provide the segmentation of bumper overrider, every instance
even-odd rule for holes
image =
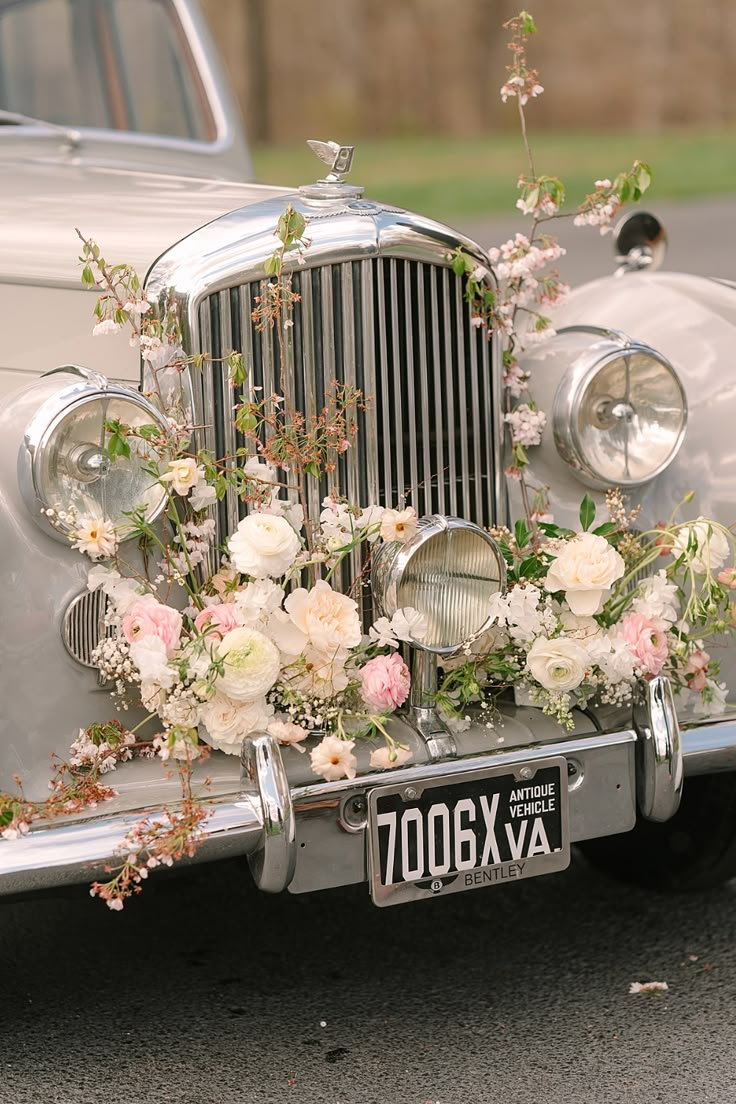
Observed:
[[[376,808],[381,795],[396,795],[413,808],[425,793],[446,797],[449,787],[473,787],[475,780],[509,778],[535,797],[534,779],[540,770],[559,767],[565,793],[563,826],[567,844],[630,831],[639,815],[657,822],[669,819],[678,809],[685,776],[736,770],[736,718],[680,727],[668,679],[660,677],[647,684],[629,729],[562,734],[544,726],[544,738],[534,737],[534,725],[510,727],[518,738],[479,751],[478,731],[457,736],[455,754],[386,771],[361,771],[351,780],[290,785],[279,745],[265,733],[244,743],[240,792],[212,798],[196,857],[202,860],[246,855],[256,884],[265,892],[301,892],[367,881],[378,905],[431,896],[445,889],[472,888],[562,868],[569,852],[535,856],[534,862],[508,861],[498,853],[492,831],[486,833],[485,863],[440,876],[397,886],[383,885],[377,845]],[[115,851],[126,832],[144,814],[152,818],[164,815],[163,809],[154,807],[35,828],[22,839],[0,842],[0,895],[13,894],[96,879],[115,861]],[[490,807],[486,800],[486,825],[491,825]]]

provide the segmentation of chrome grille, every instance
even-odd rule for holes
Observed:
[[[327,388],[335,380],[355,385],[371,398],[368,410],[359,415],[359,434],[353,447],[339,459],[337,470],[319,490],[313,487],[308,505],[311,517],[318,517],[321,497],[336,487],[358,504],[413,505],[420,516],[436,512],[457,515],[487,526],[494,522],[500,499],[497,428],[492,412],[499,409],[498,383],[491,370],[491,346],[483,331],[473,327],[461,280],[448,267],[391,257],[382,257],[302,269],[293,274],[293,290],[301,297],[294,310],[294,325],[287,333],[283,367],[279,347],[272,331],[257,332],[251,318],[261,287],[259,281],[217,292],[202,300],[199,311],[199,346],[214,359],[204,368],[200,396],[207,447],[220,457],[243,445],[232,425],[231,406],[262,388],[265,395],[280,388],[281,374],[295,406],[310,416],[322,409]],[[217,361],[233,349],[243,352],[248,375],[244,396],[229,392],[225,369]],[[244,510],[231,489],[220,507],[219,523],[222,536],[233,530]]]

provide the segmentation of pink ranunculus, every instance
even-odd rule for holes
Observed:
[[[707,680],[707,674],[710,657],[709,653],[701,649],[696,649],[690,654],[685,671],[689,689],[697,693],[702,692],[705,688]]]
[[[147,637],[157,637],[165,644],[167,657],[171,657],[179,642],[182,626],[182,616],[178,611],[161,603],[152,595],[147,595],[134,604],[128,614],[123,620],[123,632],[128,642],[132,644]]]
[[[394,710],[406,700],[410,686],[410,675],[407,666],[398,654],[394,653],[390,655],[380,655],[370,660],[361,668],[362,696],[368,707],[379,710]]]
[[[237,610],[233,603],[222,603],[206,607],[197,614],[194,623],[196,629],[201,633],[206,633],[209,638],[220,640],[228,632],[240,626],[242,622],[238,619]]]
[[[659,674],[668,656],[668,645],[666,635],[661,623],[631,612],[623,618],[621,629],[621,635],[628,645],[643,673],[653,676]]]

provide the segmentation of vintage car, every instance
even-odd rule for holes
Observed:
[[[99,164],[99,151],[68,156],[51,132],[40,150],[2,150],[0,308],[4,338],[0,446],[2,582],[0,792],[21,784],[29,801],[47,794],[51,756],[63,756],[80,729],[111,715],[109,689],[93,666],[92,653],[105,632],[103,597],[87,588],[88,565],[41,513],[76,481],[97,482],[109,516],[122,516],[140,484],[135,468],[108,490],[96,440],[105,417],[154,416],[136,354],[124,340],[92,338],[92,297],[80,285],[76,226],[102,243],[107,255],[137,267],[153,304],[175,295],[187,354],[207,353],[203,368],[184,379],[203,441],[215,457],[233,449],[232,395],[219,357],[232,349],[242,352],[250,386],[272,392],[282,371],[307,412],[319,407],[330,379],[355,385],[373,398],[340,473],[355,501],[394,504],[408,491],[443,554],[418,559],[402,583],[441,619],[444,652],[461,647],[477,601],[469,589],[475,545],[466,536],[509,521],[518,504],[505,476],[499,345],[475,325],[450,258],[458,246],[481,266],[488,260],[480,246],[436,222],[372,199],[344,177],[351,151],[337,145],[330,173],[296,191]],[[246,856],[256,883],[264,890],[302,892],[366,881],[376,904],[387,905],[562,870],[575,843],[605,868],[653,886],[703,888],[736,874],[736,727],[729,713],[703,718],[678,708],[664,676],[645,683],[634,707],[576,710],[572,731],[512,695],[500,705],[503,722],[491,728],[476,717],[461,731],[450,731],[435,709],[436,653],[411,647],[412,689],[408,704],[390,723],[393,738],[411,749],[412,760],[389,773],[373,768],[360,750],[356,777],[321,782],[309,771],[309,759],[264,733],[244,741],[242,760],[215,752],[207,763],[209,812],[195,857]],[[697,482],[697,512],[731,523],[735,474],[727,421],[715,411],[728,394],[713,386],[733,341],[736,294],[727,283],[652,271],[656,233],[647,219],[625,250],[630,271],[579,288],[555,320],[558,335],[532,354],[540,401],[555,412],[553,430],[533,461],[537,477],[555,487],[552,505],[559,520],[572,522],[585,489],[600,503],[607,488],[622,485],[643,504],[642,522],[653,526]],[[97,807],[39,822],[19,839],[0,839],[0,895],[91,880],[107,867],[131,824],[177,803],[179,785],[147,757],[116,767],[116,796]],[[291,275],[297,293],[289,355],[282,364],[272,332],[256,328],[252,315],[274,246],[274,228],[288,203],[307,220],[311,246]],[[237,527],[244,507],[230,491],[213,513],[220,543]],[[418,846],[429,819],[446,834],[443,863],[425,863]],[[385,597],[409,566],[398,555],[374,581]],[[498,812],[498,793],[532,826],[514,834]],[[724,650],[723,676],[736,675],[732,654]]]

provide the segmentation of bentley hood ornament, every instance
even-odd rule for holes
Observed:
[[[344,177],[350,171],[355,147],[351,146],[342,146],[333,141],[307,140],[307,144],[320,159],[329,167],[330,171],[323,181],[327,183],[341,183]]]

